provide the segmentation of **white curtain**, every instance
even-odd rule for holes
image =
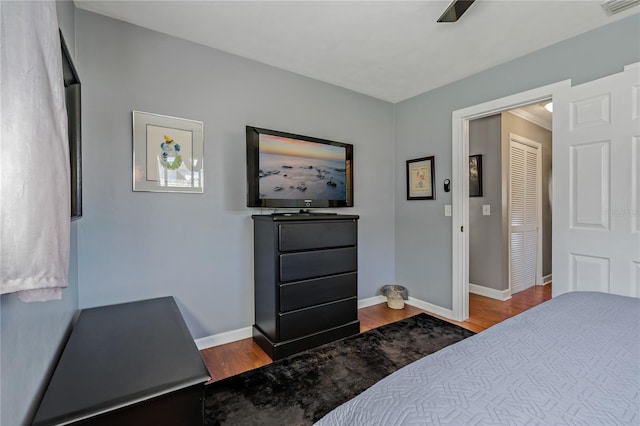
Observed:
[[[61,298],[61,288],[68,286],[68,271],[70,236],[70,171],[60,43],[55,1],[0,1],[0,95],[1,99],[0,166],[0,293],[19,292],[18,297],[24,301],[43,301]]]

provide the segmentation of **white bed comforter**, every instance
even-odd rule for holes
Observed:
[[[360,395],[329,413],[316,425],[549,425],[558,424],[581,425],[640,425],[640,299],[593,292],[574,292],[562,295],[476,335],[415,362],[387,377]]]

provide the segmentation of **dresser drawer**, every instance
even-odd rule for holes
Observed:
[[[288,253],[280,255],[280,282],[288,282],[343,273],[348,272],[353,272],[357,270],[357,247],[348,247],[346,248],[321,250],[305,252]]]
[[[349,322],[357,320],[357,297],[347,299],[286,313],[280,314],[280,340],[288,340],[293,339],[324,330],[339,326]]]
[[[282,224],[278,226],[279,238],[279,250],[283,252],[291,251],[337,247],[353,246],[357,245],[357,226],[355,221],[325,221],[327,222],[309,223],[298,223]]]
[[[280,286],[280,311],[284,312],[338,300],[357,296],[357,272],[350,273],[284,284]]]

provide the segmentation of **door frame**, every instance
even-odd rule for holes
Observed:
[[[508,190],[507,203],[507,224],[508,234],[507,238],[508,250],[508,275],[509,293],[513,295],[513,287],[511,279],[512,262],[511,247],[511,216],[512,212],[511,197],[511,143],[514,142],[519,144],[528,146],[536,150],[536,162],[537,160],[536,171],[536,260],[535,281],[534,285],[542,285],[542,237],[543,233],[542,210],[542,152],[543,148],[542,143],[526,138],[511,132],[509,134],[509,142],[508,182],[507,186]]]
[[[571,87],[571,80],[569,79],[458,110],[452,112],[452,177],[451,181],[452,197],[452,319],[459,321],[467,320],[469,316],[469,234],[463,230],[469,230],[469,202],[468,198],[469,188],[468,182],[469,128],[469,121],[506,111],[550,98],[553,102],[554,94],[559,91]]]

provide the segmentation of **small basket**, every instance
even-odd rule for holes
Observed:
[[[389,308],[394,309],[403,309],[405,304],[404,301],[407,297],[407,291],[405,287],[397,285],[387,285],[382,288],[382,294],[386,296],[387,300],[387,304]]]
[[[394,309],[403,309],[404,307],[404,299],[398,294],[392,293],[394,294],[391,294],[387,295],[387,304],[389,308]]]

